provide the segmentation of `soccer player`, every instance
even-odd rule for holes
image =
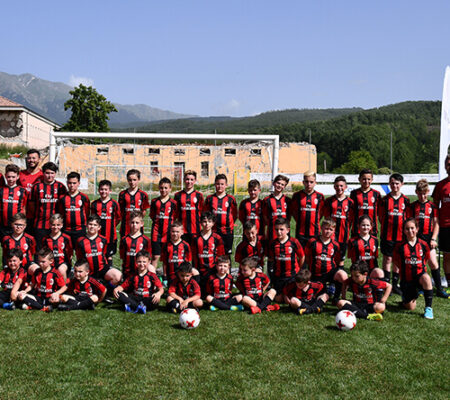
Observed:
[[[252,221],[256,224],[258,235],[264,237],[264,231],[263,210],[262,201],[259,197],[261,190],[261,186],[259,181],[255,179],[248,181],[248,191],[249,197],[241,201],[239,207],[239,211],[238,216],[243,226],[244,226],[247,221]]]
[[[322,222],[320,235],[315,238],[310,239],[307,244],[305,250],[308,266],[312,274],[312,280],[321,282],[325,285],[329,283],[335,284],[335,289],[333,303],[336,303],[340,296],[342,285],[348,277],[345,271],[339,267],[340,257],[339,244],[333,238],[335,230],[335,222],[331,219],[325,218]],[[330,296],[333,291],[333,287],[328,288]]]
[[[434,204],[438,207],[439,211],[438,213],[439,217],[438,221],[439,225],[439,248],[444,254],[444,271],[447,282],[447,286],[450,287],[450,156],[448,155],[445,160],[445,168],[448,175],[447,177],[436,184],[432,194]]]
[[[409,212],[409,217],[412,217],[416,219],[418,226],[418,237],[426,242],[430,248],[430,256],[429,263],[436,290],[436,297],[449,298],[449,294],[443,290],[441,281],[440,266],[438,262],[436,253],[437,239],[439,232],[439,228],[437,212],[437,208],[434,203],[428,200],[427,197],[429,193],[429,186],[426,179],[420,179],[416,185],[416,192],[418,199],[410,205]]]
[[[391,284],[382,280],[373,279],[368,277],[369,267],[365,261],[358,261],[350,266],[351,277],[346,280],[343,286],[342,294],[342,298],[337,305],[338,309],[348,310],[353,312],[357,318],[362,318],[370,320],[381,321],[383,318],[382,314],[386,308],[386,302],[392,289]],[[346,300],[346,295],[347,289],[353,292],[353,302]]]
[[[0,307],[4,309],[13,310],[15,309],[15,304],[11,297],[11,293],[15,283],[19,278],[23,283],[20,289],[24,289],[27,284],[27,272],[21,267],[22,263],[23,254],[20,249],[12,249],[8,254],[6,262],[6,266],[0,273],[0,285],[2,289],[0,293]]]
[[[404,231],[406,239],[395,247],[394,254],[394,263],[400,271],[400,285],[402,292],[402,302],[404,307],[409,310],[414,310],[416,306],[416,300],[418,296],[418,290],[423,290],[425,303],[424,317],[427,319],[433,319],[433,311],[432,307],[433,291],[431,279],[426,270],[426,266],[430,256],[430,250],[427,243],[417,237],[418,229],[416,219],[410,218],[404,223]]]
[[[272,286],[276,291],[277,295],[275,299],[278,302],[283,302],[284,298],[282,292],[284,287],[293,281],[296,275],[300,270],[303,265],[305,258],[305,254],[300,242],[296,239],[289,236],[290,228],[288,221],[284,218],[278,218],[274,224],[277,237],[269,244],[268,251],[268,258],[269,262],[273,263],[274,268],[273,273]]]
[[[175,194],[174,199],[177,204],[177,219],[182,222],[183,228],[183,240],[192,245],[195,237],[197,237],[200,232],[200,218],[204,205],[204,199],[203,194],[195,189],[195,185],[197,177],[197,173],[191,169],[184,172],[184,189]]]
[[[153,221],[151,233],[152,247],[152,265],[156,268],[158,262],[161,254],[162,244],[167,242],[169,239],[170,229],[175,219],[177,212],[177,205],[176,201],[170,198],[171,186],[170,178],[164,177],[159,182],[159,188],[160,196],[156,198],[152,199],[150,206],[150,217]]]
[[[121,280],[122,276],[121,272],[117,269],[109,266],[106,258],[107,244],[106,239],[99,235],[101,227],[101,220],[99,216],[95,214],[88,216],[87,223],[87,227],[86,236],[80,238],[77,244],[76,251],[77,259],[86,259],[90,269],[89,274],[97,280],[102,279],[107,281],[112,285],[117,285]]]
[[[120,232],[121,237],[123,237],[129,233],[130,225],[130,215],[132,211],[139,210],[143,212],[144,218],[147,209],[150,208],[149,200],[147,193],[142,190],[138,187],[141,176],[140,170],[132,169],[127,172],[127,180],[129,187],[119,193],[118,202],[120,206],[120,210],[122,219],[121,223]]]
[[[11,221],[14,214],[26,212],[26,208],[28,196],[27,191],[23,188],[16,185],[19,177],[19,168],[13,164],[8,164],[5,169],[6,186],[0,188],[0,243],[4,236],[11,234]]]
[[[233,196],[226,193],[227,183],[227,177],[223,174],[218,174],[215,178],[215,193],[206,197],[204,209],[213,212],[216,216],[216,220],[214,229],[221,237],[223,241],[226,254],[232,254],[232,249],[234,236],[233,231],[235,222],[237,218],[237,205],[236,200]]]
[[[218,259],[216,265],[216,272],[210,275],[206,288],[206,301],[210,306],[211,311],[222,310],[243,311],[243,306],[239,304],[242,299],[242,295],[233,296],[232,291],[234,284],[233,279],[230,273],[231,262],[229,256],[221,255]]]
[[[256,269],[259,263],[253,258],[245,258],[240,265],[240,274],[236,283],[236,285],[242,295],[242,305],[248,308],[251,314],[261,313],[261,311],[277,311],[281,307],[277,304],[271,304],[276,295],[276,291],[272,288],[268,290],[270,280],[268,276],[260,272],[256,272]]]
[[[383,269],[385,280],[389,282],[391,275],[391,268],[393,256],[393,252],[396,245],[402,242],[403,238],[403,226],[406,219],[409,205],[409,199],[400,192],[403,185],[403,176],[397,173],[393,173],[389,179],[389,184],[391,192],[381,199],[378,210],[381,227],[380,240],[381,244],[380,248],[383,255]],[[397,294],[401,295],[401,291],[398,285],[399,277],[398,268],[394,266],[392,277],[393,292]]]
[[[74,278],[70,279],[67,290],[64,294],[60,296],[61,302],[58,306],[58,311],[83,310],[91,310],[95,309],[95,305],[101,302],[104,298],[107,292],[106,287],[95,279],[89,276],[89,265],[85,259],[81,259],[76,262],[74,266]]]
[[[154,272],[150,272],[151,264],[151,256],[149,252],[142,250],[136,254],[136,271],[130,276],[119,286],[114,289],[114,295],[124,306],[124,310],[127,312],[139,313],[146,314],[147,311],[151,311],[157,308],[164,291],[163,285]]]
[[[311,171],[306,171],[303,179],[304,189],[294,193],[291,203],[291,214],[296,222],[296,229],[295,236],[304,248],[310,239],[319,235],[320,231],[320,219],[322,218],[324,202],[324,195],[314,190],[316,183],[316,174]]]
[[[22,301],[25,305],[26,309],[35,309],[50,312],[53,310],[53,305],[57,305],[60,301],[60,297],[67,289],[66,283],[61,275],[56,269],[52,268],[53,258],[53,252],[49,249],[43,248],[37,252],[38,263],[40,267],[33,276],[31,284],[23,290],[18,291],[18,288],[22,286],[23,280],[19,278],[14,285],[11,296],[12,299]]]
[[[371,184],[373,180],[373,172],[369,169],[364,169],[360,171],[359,176],[360,188],[352,190],[349,197],[353,200],[354,206],[353,236],[358,235],[359,218],[363,215],[368,215],[370,218],[373,224],[371,233],[376,236],[378,232],[377,220],[378,212],[378,206],[381,199],[381,194],[376,190],[371,188]]]
[[[112,188],[112,183],[108,180],[100,180],[98,187],[100,198],[95,200],[91,204],[91,214],[97,214],[101,220],[101,229],[100,234],[106,238],[107,244],[107,249],[106,253],[108,264],[111,268],[113,255],[117,253],[117,232],[116,228],[121,220],[121,215],[119,203],[110,197]]]
[[[79,238],[85,235],[86,231],[86,222],[90,212],[90,201],[87,195],[79,191],[80,181],[81,177],[79,173],[75,172],[70,172],[67,176],[66,180],[68,189],[68,193],[63,195],[59,198],[58,205],[59,213],[64,217],[64,232],[71,237],[73,247],[75,247]]]
[[[53,267],[58,270],[66,281],[71,268],[71,262],[73,254],[72,240],[68,235],[62,232],[63,224],[63,217],[59,214],[54,214],[50,219],[51,229],[50,234],[44,237],[43,240],[42,247],[47,247],[53,251],[54,259]]]
[[[135,274],[136,270],[136,254],[141,251],[144,250],[151,254],[151,239],[142,233],[142,228],[144,225],[143,214],[140,210],[136,210],[131,213],[129,218],[130,222],[130,232],[121,239],[119,248],[120,256],[122,260],[122,273],[125,279]],[[155,272],[154,266],[150,265],[149,267],[151,272]]]
[[[243,228],[243,239],[238,245],[235,252],[235,261],[240,264],[242,260],[248,257],[253,257],[257,259],[258,263],[257,272],[263,272],[264,265],[264,261],[265,253],[262,236],[258,236],[258,228],[254,220],[249,220],[244,223]]]
[[[340,261],[339,266],[343,268],[345,259],[351,226],[353,219],[354,205],[352,200],[346,196],[345,191],[347,188],[347,183],[345,177],[341,175],[335,178],[334,183],[334,187],[336,194],[326,199],[324,204],[323,213],[325,218],[331,218],[336,222],[335,239],[339,244],[340,252]]]
[[[41,247],[42,239],[50,233],[50,217],[57,212],[57,203],[60,197],[66,193],[66,187],[55,179],[58,169],[57,165],[51,162],[47,162],[42,168],[44,176],[43,178],[43,182],[38,182],[33,185],[29,202],[29,208],[31,213],[34,217],[34,237],[36,241],[38,251]]]
[[[329,297],[327,293],[323,293],[323,284],[319,282],[311,282],[311,272],[306,269],[302,269],[297,274],[294,281],[290,283],[283,288],[283,292],[284,302],[288,304],[292,310],[300,315],[316,313],[320,313],[322,311],[324,304],[328,301]]]
[[[196,280],[193,277],[193,266],[188,262],[186,261],[181,263],[176,273],[176,279],[172,281],[168,289],[167,304],[170,311],[174,313],[178,313],[187,308],[194,308],[198,309],[203,306],[203,302],[201,299],[201,292],[200,287]]]

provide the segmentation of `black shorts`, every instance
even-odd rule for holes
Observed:
[[[381,252],[382,254],[386,256],[391,257],[393,256],[394,249],[397,244],[401,242],[394,241],[390,241],[382,239],[381,240],[380,246]]]
[[[295,277],[281,278],[273,277],[273,279],[271,283],[271,287],[275,289],[277,293],[277,294],[281,294],[285,286],[286,286],[295,280]]]
[[[346,257],[347,249],[347,242],[344,243],[338,242],[339,244],[339,250],[341,258],[341,261],[345,261]]]
[[[334,268],[327,273],[323,275],[319,276],[313,275],[311,277],[311,281],[316,281],[320,282],[324,285],[324,289],[326,289],[326,283],[334,283],[334,277],[337,272],[338,272],[339,268]]]
[[[86,230],[85,228],[79,231],[64,231],[64,233],[68,235],[71,239],[73,249],[76,249],[77,247],[78,239],[86,235]]]
[[[232,252],[234,238],[234,234],[223,234],[219,233],[223,241],[225,250],[225,254],[230,255]]]
[[[3,238],[4,237],[11,234],[13,229],[7,226],[0,226],[0,244]]]
[[[36,250],[39,251],[42,247],[42,242],[44,237],[50,234],[51,230],[49,229],[43,229],[35,228],[34,231],[34,236],[36,243]]]
[[[11,302],[10,296],[11,294],[11,290],[2,290],[4,291],[0,291],[0,306],[7,302]]]
[[[113,242],[107,244],[107,249],[106,254],[107,258],[109,258],[116,254],[117,250],[117,241],[113,241]]]
[[[443,227],[441,227],[439,231],[439,248],[442,252],[446,253],[450,253],[450,227],[441,228]]]
[[[359,308],[360,310],[365,311],[369,314],[375,313],[374,306],[374,304],[361,303],[351,302],[352,304],[353,305]]]
[[[423,274],[419,275],[421,276],[416,277],[416,279],[412,281],[408,282],[404,282],[402,280],[400,283],[400,287],[402,291],[402,302],[405,304],[410,302],[418,298],[419,295],[418,292],[423,289],[420,283],[419,282],[420,279]]]
[[[104,266],[104,268],[100,271],[98,271],[91,275],[96,279],[100,279],[106,281],[105,276],[111,268],[110,266]]]
[[[424,240],[429,246],[431,241],[432,235],[432,233],[431,233],[427,235],[419,234],[417,236],[418,238]]]
[[[193,246],[194,242],[197,237],[196,235],[189,233],[184,233],[182,236],[182,240],[186,241],[191,247]]]
[[[152,251],[152,256],[160,256],[162,251],[162,243],[157,241],[157,242],[152,241],[151,245]]]
[[[296,237],[299,241],[303,248],[304,250],[306,246],[306,245],[311,238],[312,237],[307,237],[300,235]]]

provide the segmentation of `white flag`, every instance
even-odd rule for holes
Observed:
[[[442,102],[441,119],[440,149],[439,158],[439,178],[440,180],[444,179],[447,175],[445,170],[444,163],[446,157],[449,153],[450,135],[450,66],[446,67],[444,82]]]

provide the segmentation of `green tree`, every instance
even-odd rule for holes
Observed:
[[[106,132],[110,131],[107,121],[109,119],[108,114],[112,112],[117,112],[116,107],[103,96],[96,91],[96,89],[91,86],[88,87],[81,84],[68,93],[73,97],[64,103],[64,110],[71,109],[72,113],[71,117],[62,128],[62,131],[83,132]]]
[[[348,161],[339,167],[336,171],[338,173],[343,173],[358,174],[362,169],[367,168],[371,169],[375,174],[378,170],[376,163],[371,155],[368,151],[360,150],[362,151],[353,151],[350,153]]]

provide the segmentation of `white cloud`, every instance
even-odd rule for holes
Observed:
[[[72,75],[71,75],[69,79],[69,80],[68,84],[73,87],[80,86],[78,85],[82,84],[86,86],[94,86],[94,80],[86,77],[80,77]]]

